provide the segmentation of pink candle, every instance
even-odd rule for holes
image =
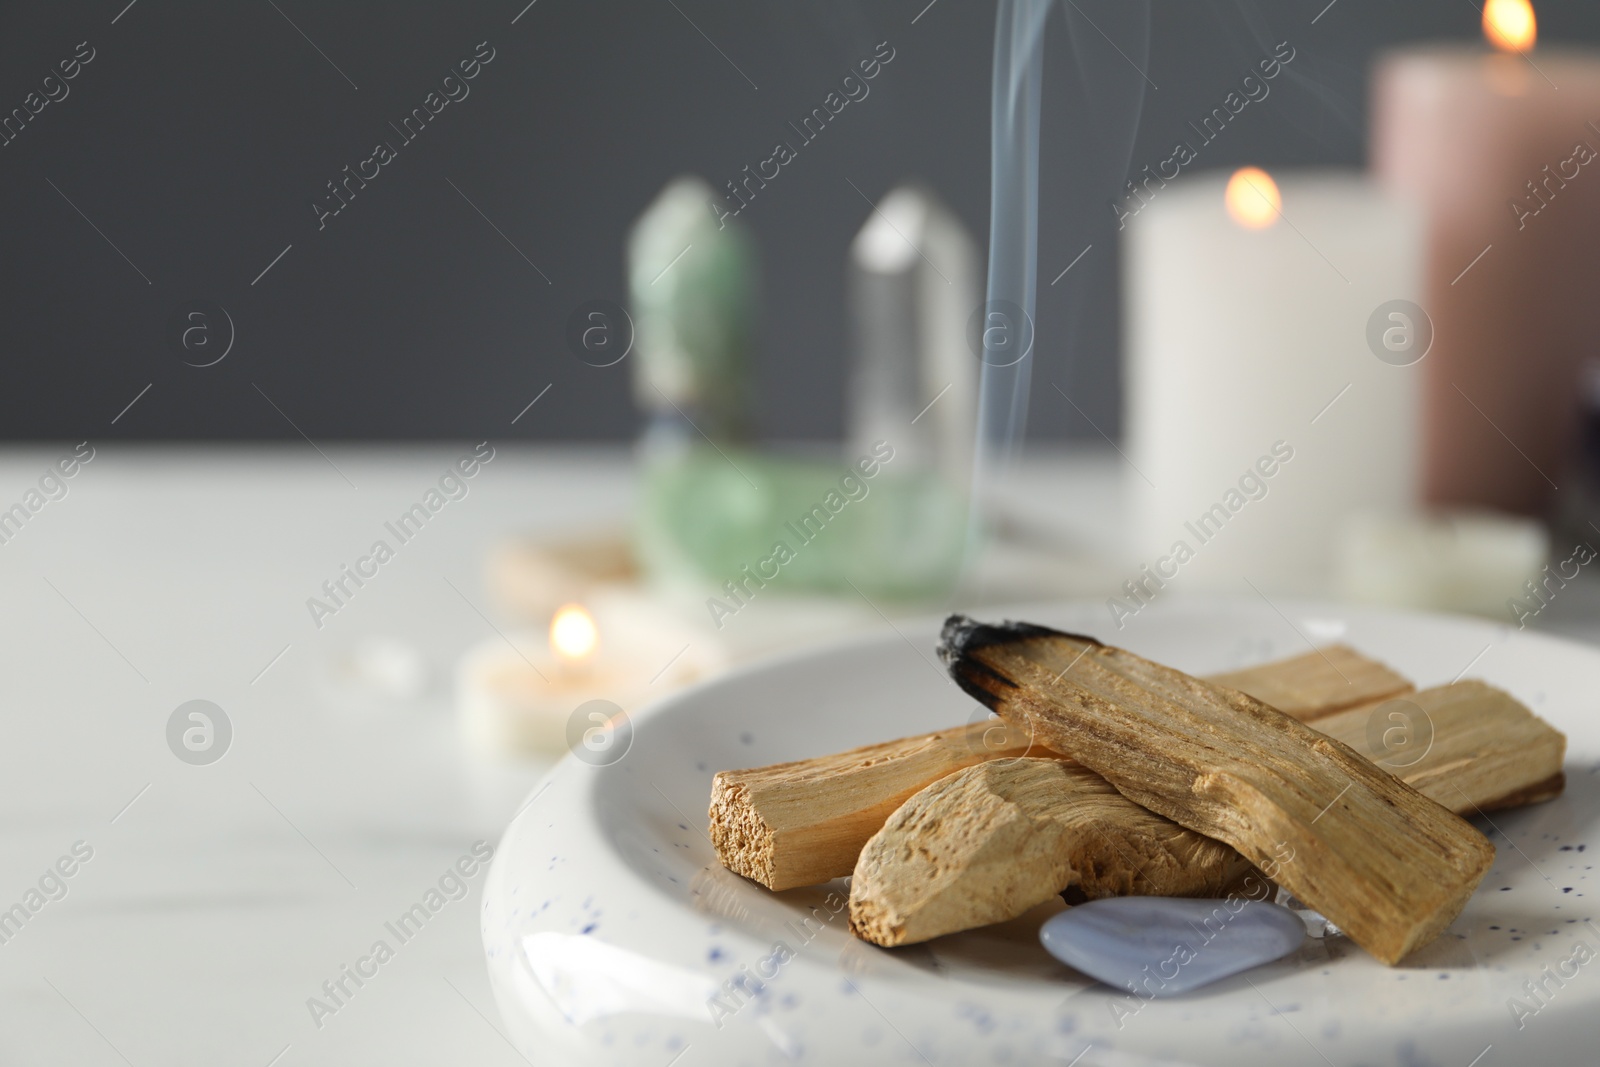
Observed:
[[[1600,53],[1533,48],[1533,12],[1526,0],[1491,0],[1485,7],[1485,33],[1500,50],[1440,46],[1399,52],[1381,61],[1375,76],[1372,156],[1377,174],[1391,188],[1418,201],[1428,220],[1426,304],[1436,332],[1424,364],[1422,485],[1425,500],[1434,505],[1480,505],[1533,514],[1546,510],[1574,443],[1576,380],[1582,356],[1600,354],[1600,301],[1595,298],[1600,252]]]

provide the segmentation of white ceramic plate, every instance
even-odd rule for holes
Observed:
[[[531,1061],[654,1067],[751,1064],[1252,1064],[1475,1065],[1592,1062],[1600,993],[1600,928],[1589,901],[1600,844],[1600,729],[1596,721],[1600,650],[1471,620],[1299,603],[1173,600],[1150,607],[1117,633],[1099,603],[1020,609],[1003,614],[1093,635],[1197,674],[1241,667],[1339,639],[1385,661],[1424,687],[1477,676],[1508,690],[1569,736],[1567,794],[1552,802],[1478,821],[1500,853],[1476,896],[1443,937],[1396,968],[1385,967],[1342,938],[1308,942],[1296,955],[1182,997],[1139,1004],[1051,960],[1037,944],[1038,916],[905,949],[883,950],[852,939],[846,928],[843,884],[773,894],[718,867],[704,829],[714,772],[812,756],[969,721],[981,709],[946,681],[934,658],[936,622],[734,673],[633,715],[634,735],[624,757],[601,768],[567,757],[507,829],[486,890],[482,925],[492,982],[513,1041]],[[753,995],[733,995],[742,974]]]

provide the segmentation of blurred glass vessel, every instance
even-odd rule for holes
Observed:
[[[637,221],[629,243],[630,292],[637,323],[636,398],[649,417],[640,446],[641,489],[635,543],[646,574],[656,584],[735,598],[765,590],[856,592],[905,599],[933,596],[954,584],[962,563],[966,532],[965,473],[969,468],[974,368],[956,358],[961,325],[946,329],[947,311],[929,312],[935,298],[957,308],[965,301],[932,290],[923,268],[971,283],[975,258],[946,213],[924,193],[894,194],[884,202],[930,237],[925,250],[886,256],[883,236],[865,237],[867,263],[852,255],[861,355],[854,378],[861,399],[851,404],[851,443],[846,455],[834,460],[784,456],[758,450],[748,443],[748,368],[754,345],[756,256],[740,225],[707,209],[716,195],[699,179],[678,179],[668,187]]]

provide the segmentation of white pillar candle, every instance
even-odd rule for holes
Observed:
[[[1144,190],[1148,201],[1129,222],[1124,256],[1127,438],[1138,553],[1123,584],[1133,608],[1166,587],[1226,589],[1251,595],[1246,578],[1263,591],[1313,592],[1328,588],[1338,521],[1352,510],[1396,511],[1414,502],[1416,484],[1418,368],[1409,364],[1428,342],[1428,327],[1389,302],[1417,301],[1420,287],[1420,225],[1415,212],[1353,174],[1310,172],[1230,185],[1228,175],[1203,175]]]

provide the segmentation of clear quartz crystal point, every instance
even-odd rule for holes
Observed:
[[[980,260],[977,247],[961,221],[931,192],[915,185],[897,186],[878,203],[853,241],[849,257],[849,282],[855,354],[847,397],[847,438],[854,453],[864,452],[876,441],[892,440],[902,467],[936,471],[946,483],[964,489],[970,478],[976,419],[978,359],[966,342],[967,320],[978,305]]]

